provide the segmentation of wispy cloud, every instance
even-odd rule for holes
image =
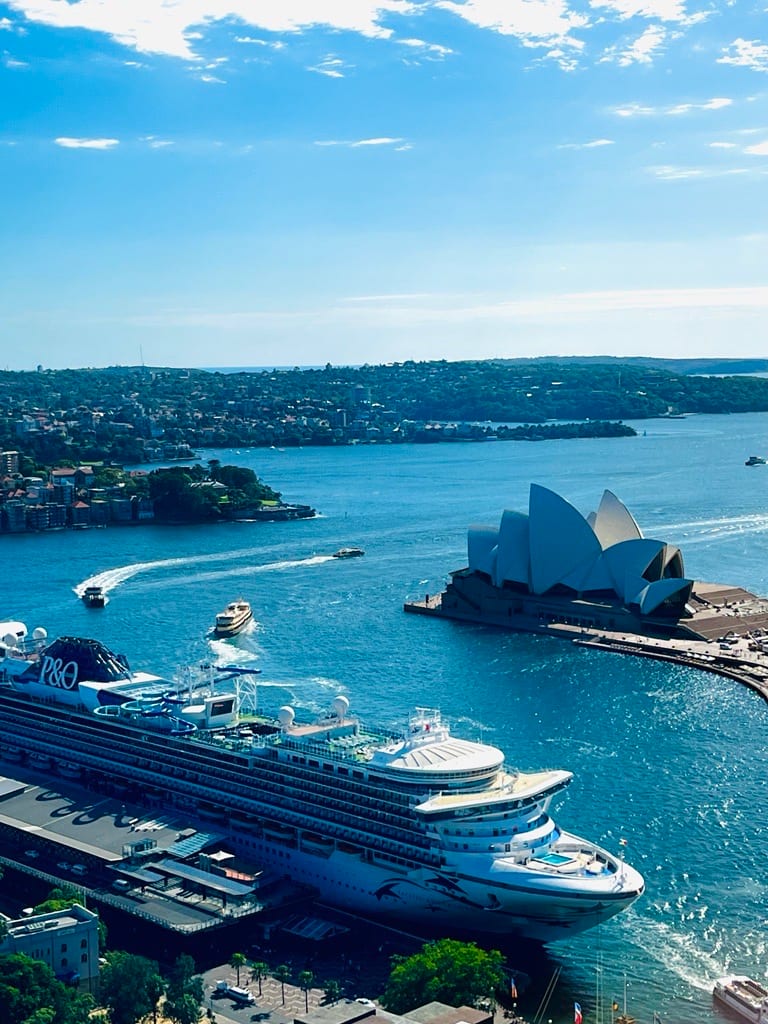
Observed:
[[[2,62],[3,66],[11,70],[18,69],[24,69],[29,67],[28,62],[22,61],[12,57],[5,53],[2,57]]]
[[[709,147],[714,149],[718,149],[727,150],[737,148],[735,143],[726,142],[722,141],[714,141],[709,143]]]
[[[247,44],[260,46],[276,50],[280,50],[285,48],[285,43],[278,40],[272,41],[250,36],[236,36],[234,41],[241,44]]]
[[[93,138],[71,137],[57,137],[54,141],[60,147],[74,149],[87,149],[106,150],[111,149],[119,145],[119,140],[112,138]]]
[[[591,149],[614,145],[614,140],[600,138],[588,142],[580,143],[565,143],[558,146],[557,149],[569,149],[576,150]]]
[[[609,47],[600,59],[600,63],[615,63],[621,66],[628,66],[634,64],[651,64],[654,58],[663,46],[667,38],[667,31],[662,25],[651,25],[643,33],[632,42],[628,44]]]
[[[565,0],[541,0],[537,2],[511,3],[507,0],[466,0],[462,3],[455,0],[436,0],[434,6],[448,11],[478,27],[517,37],[528,45],[541,46],[565,45],[580,49],[584,44],[570,34],[575,30],[586,27],[589,23],[588,16],[571,10]]]
[[[723,56],[718,59],[718,63],[745,67],[760,72],[768,73],[768,45],[755,40],[746,40],[742,38],[737,38],[723,52]]]
[[[614,108],[613,113],[624,118],[643,116],[680,116],[695,112],[719,110],[730,106],[734,103],[731,98],[717,97],[698,103],[684,103],[667,106],[657,107],[634,103]]]
[[[321,147],[331,147],[338,146],[352,148],[390,146],[394,147],[399,150],[411,148],[410,144],[406,143],[404,139],[393,137],[376,137],[357,140],[317,140],[314,144]]]
[[[140,137],[139,141],[145,143],[150,149],[159,149],[171,147],[175,145],[174,141],[166,139],[158,138],[157,136],[150,135],[146,136]]]
[[[455,52],[451,49],[442,45],[427,42],[417,38],[405,38],[396,40],[399,44],[418,51],[420,56],[430,57],[434,59],[442,59]]]
[[[745,167],[689,167],[670,165],[661,165],[646,168],[647,172],[659,179],[665,181],[680,181],[698,179],[698,180],[745,175],[753,174],[753,169]]]
[[[332,78],[341,78],[345,77],[345,71],[349,70],[352,66],[347,64],[335,54],[329,54],[315,65],[307,67],[307,70],[313,72]]]
[[[710,15],[706,12],[696,12],[690,15],[686,8],[685,0],[590,0],[590,7],[595,8],[609,9],[621,19],[643,17],[663,22],[670,22],[688,26],[701,22]]]
[[[751,155],[764,156],[768,156],[768,141],[764,141],[764,142],[751,146],[745,148],[744,152]]]

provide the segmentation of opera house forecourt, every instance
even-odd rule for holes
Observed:
[[[483,623],[522,631],[540,631],[569,636],[606,632],[672,640],[713,640],[727,633],[739,636],[768,635],[768,602],[738,587],[696,581],[686,578],[682,553],[677,547],[662,540],[646,538],[627,507],[611,491],[605,490],[597,510],[585,516],[559,494],[538,484],[531,484],[528,513],[505,510],[498,526],[470,526],[468,533],[468,566],[453,572],[443,594],[405,604],[406,611]]]

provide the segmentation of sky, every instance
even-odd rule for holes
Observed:
[[[571,354],[764,357],[768,310],[768,0],[4,0],[0,0],[0,368],[104,366],[291,366]]]

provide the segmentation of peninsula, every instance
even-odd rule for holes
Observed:
[[[614,494],[606,490],[597,510],[585,517],[557,493],[535,484],[531,486],[528,514],[508,510],[503,513],[499,527],[473,526],[468,529],[468,566],[453,572],[444,592],[404,604],[407,612],[486,624],[493,626],[554,636],[610,651],[681,662],[739,680],[768,698],[768,600],[727,584],[707,583],[686,578],[682,553],[676,546],[644,536],[630,512]]]

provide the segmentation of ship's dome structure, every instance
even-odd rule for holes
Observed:
[[[619,601],[643,615],[678,617],[683,614],[694,582],[685,578],[682,554],[678,548],[663,541],[645,538],[631,513],[613,493],[606,490],[596,511],[585,517],[565,499],[548,488],[533,483],[530,489],[528,514],[508,510],[503,512],[499,527],[471,526],[468,535],[468,564],[470,570],[488,577],[494,586],[538,595],[569,594],[585,598],[603,596]]]

